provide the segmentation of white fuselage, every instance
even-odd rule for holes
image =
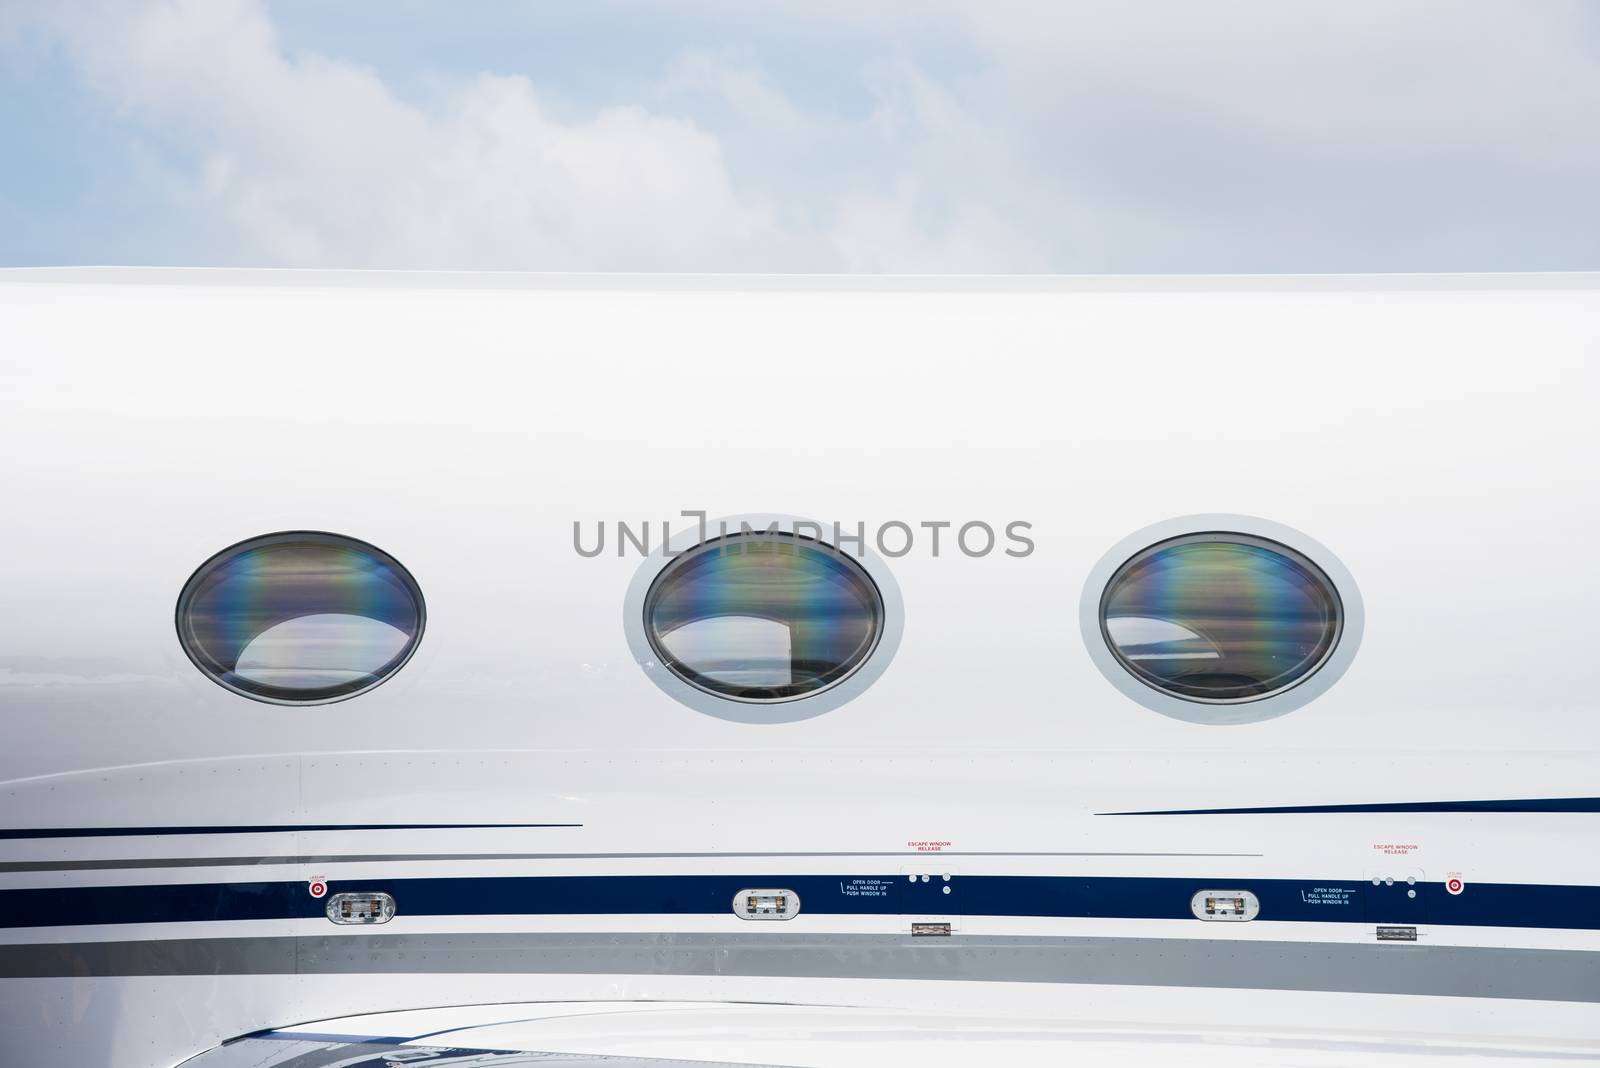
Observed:
[[[658,998],[800,1002],[1180,1025],[1203,1022],[1600,1042],[1600,711],[1588,638],[1600,592],[1596,550],[1600,299],[1596,276],[1166,280],[688,279],[109,271],[0,273],[0,727],[0,1015],[13,1053],[167,1065],[245,1031],[359,1013],[502,1001]],[[1196,515],[1255,518],[1314,538],[1360,589],[1361,643],[1338,679],[1303,705],[1255,723],[1191,723],[1130,700],[1093,661],[1080,616],[1091,578],[1130,536]],[[697,521],[684,513],[837,524],[897,590],[893,655],[838,707],[784,722],[709,714],[653,679],[634,635],[637,591]],[[410,662],[382,685],[340,703],[301,707],[254,702],[205,678],[178,645],[173,606],[195,568],[228,545],[283,530],[327,531],[368,541],[403,562],[427,598],[427,628]],[[397,915],[383,926],[333,926],[309,887],[392,892]],[[725,887],[797,890],[801,914],[779,923],[736,918]],[[1259,919],[1212,923],[1188,914],[1192,893],[1242,888],[1263,894]],[[617,537],[650,527],[650,557]],[[911,936],[913,923],[950,923],[950,936]]]

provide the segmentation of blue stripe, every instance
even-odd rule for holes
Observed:
[[[569,915],[727,915],[738,890],[753,886],[784,886],[799,893],[805,913],[836,915],[954,914],[983,916],[1190,920],[1189,900],[1198,889],[1249,889],[1260,899],[1260,920],[1365,923],[1388,922],[1528,928],[1600,929],[1600,886],[1472,883],[1461,895],[1447,895],[1441,883],[1417,883],[1418,899],[1406,899],[1407,886],[1374,886],[1361,881],[1208,877],[1203,879],[960,875],[950,882],[912,883],[897,875],[800,875],[766,873],[737,875],[535,876],[499,877],[379,878],[329,882],[328,891],[390,892],[401,916]],[[324,901],[310,896],[305,881],[12,889],[0,891],[0,928],[323,917]]]
[[[295,832],[426,830],[557,828],[576,828],[584,826],[578,823],[441,823],[437,824],[325,824],[277,825],[126,827],[32,828],[0,828],[0,840],[59,838],[276,833]]]
[[[1581,798],[1525,799],[1375,803],[1162,810],[1113,812],[1096,814],[1115,816],[1345,813],[1411,813],[1432,812],[1474,813],[1485,812],[1522,813],[1600,813],[1600,797]]]

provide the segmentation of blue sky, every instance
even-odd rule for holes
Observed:
[[[1129,0],[1116,4],[680,0],[675,4],[260,0],[0,0],[0,265],[95,263],[568,270],[1022,271],[1116,272],[1598,269],[1600,258],[1600,5],[1577,0],[1213,0]]]

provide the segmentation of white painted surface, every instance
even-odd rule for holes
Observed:
[[[669,1057],[833,1068],[871,1068],[887,1064],[966,1068],[978,1060],[1002,1064],[1125,1063],[1140,1065],[1347,1065],[1354,1062],[1392,1067],[1440,1063],[1535,1064],[1600,1056],[1600,1047],[1582,1044],[1482,1040],[1475,1049],[1448,1035],[1393,1036],[1356,1029],[1247,1025],[1225,1019],[1159,1029],[1110,1021],[1069,1024],[1053,1018],[1011,1014],[986,1016],[959,1011],[933,1014],[897,1010],[764,1004],[597,1002],[501,1005],[348,1018],[317,1023],[317,1029],[339,1034],[391,1037],[449,1031],[414,1044],[595,1054]]]
[[[956,873],[1356,877],[1383,863],[1482,881],[1600,884],[1591,815],[1424,814],[1281,817],[1109,818],[1094,813],[1139,809],[1595,795],[1600,715],[1588,643],[1600,590],[1596,553],[1600,292],[1593,278],[1253,283],[1247,280],[906,286],[718,281],[664,287],[569,279],[485,288],[447,278],[302,280],[264,286],[178,285],[136,272],[92,285],[0,274],[0,731],[0,802],[4,825],[581,821],[581,831],[334,833],[163,840],[162,856],[505,852],[872,852],[898,864],[911,841],[946,841],[963,853],[1241,853],[1228,860],[1092,856],[940,858]],[[1038,550],[1024,559],[926,551],[887,561],[904,596],[905,632],[891,668],[850,703],[804,722],[752,725],[702,715],[666,696],[630,659],[621,608],[639,559],[575,554],[572,522],[683,522],[682,508],[729,516],[768,509],[829,522],[1028,521]],[[1359,580],[1367,614],[1362,648],[1343,680],[1305,707],[1265,723],[1213,728],[1161,717],[1115,691],[1086,657],[1076,614],[1085,574],[1126,534],[1175,515],[1233,511],[1291,525],[1330,547]],[[244,1029],[405,1005],[543,997],[732,996],[751,983],[773,998],[997,1012],[1024,1002],[1052,1017],[1190,1023],[1238,994],[1102,989],[811,981],[377,976],[356,990],[345,977],[4,981],[11,1033],[92,1059],[113,1040],[133,1064],[164,1064]],[[176,645],[171,610],[185,578],[217,549],[262,532],[309,527],[368,539],[406,564],[428,596],[428,632],[397,678],[345,705],[301,710],[251,702],[202,678]],[[1337,1004],[1365,1029],[1596,1039],[1593,1006],[1261,992],[1259,1003],[1318,1022]],[[414,872],[526,874],[746,870],[747,860],[424,862]],[[264,877],[262,868],[0,874],[0,888]],[[149,840],[0,842],[4,861],[150,856]],[[1434,944],[1593,948],[1592,932],[1432,930]],[[1141,933],[1157,921],[1046,921],[1056,933]],[[560,918],[512,919],[489,930],[608,929]],[[379,869],[316,863],[283,876],[353,878]],[[1352,925],[1302,925],[1294,938],[1366,937]],[[1263,925],[1204,925],[1204,937],[1264,938]],[[790,858],[786,871],[828,871],[835,862]],[[88,928],[74,938],[150,937]]]

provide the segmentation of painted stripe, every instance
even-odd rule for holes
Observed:
[[[1437,946],[1236,941],[1229,939],[1174,939],[1022,936],[919,939],[897,935],[814,936],[773,934],[520,934],[364,935],[205,939],[0,946],[0,978],[302,974],[608,974],[955,980],[1314,991],[1600,1002],[1600,959],[1580,951]]]
[[[250,1034],[231,1041],[229,1045],[242,1041],[277,1041],[343,1043],[351,1045],[368,1045],[373,1044],[393,1046],[402,1046],[414,1039],[397,1036],[364,1036],[317,1032],[269,1030]]]
[[[0,840],[101,837],[166,836],[277,833],[298,832],[472,829],[575,828],[584,826],[579,823],[522,823],[450,824],[329,824],[210,826],[104,827],[48,828],[0,828]]]
[[[537,1064],[554,1068],[686,1068],[784,1068],[779,1062],[730,1062],[628,1055],[598,1054],[426,1045],[411,1045],[412,1040],[295,1032],[270,1032],[240,1038],[183,1062],[186,1067],[203,1068],[214,1063],[240,1068],[248,1057],[251,1068],[376,1068],[381,1064],[459,1064],[471,1057],[470,1063]],[[264,1051],[256,1044],[274,1041],[317,1046],[309,1051],[300,1049]],[[233,1047],[241,1043],[251,1046],[242,1058]],[[422,1050],[428,1051],[423,1060],[415,1056]]]
[[[314,865],[357,863],[399,863],[453,861],[569,860],[834,858],[941,857],[1075,857],[1252,858],[1263,856],[1259,853],[1117,852],[1098,851],[1016,852],[943,851],[935,855],[913,850],[865,852],[695,852],[569,853],[342,854],[329,855],[149,858],[0,862],[0,873],[58,871],[145,869],[217,866]]]
[[[1412,802],[1310,805],[1133,811],[1099,813],[1095,815],[1123,816],[1346,813],[1595,813],[1600,812],[1600,797],[1581,798],[1525,799]]]
[[[1473,883],[1468,893],[1448,895],[1440,883],[1373,885],[1360,881],[1233,878],[960,875],[950,881],[908,882],[905,875],[869,872],[820,875],[767,872],[728,875],[472,876],[327,880],[327,891],[387,891],[405,916],[566,915],[727,915],[736,892],[757,885],[796,890],[809,914],[868,916],[948,913],[975,916],[1191,920],[1190,899],[1198,889],[1219,888],[1250,890],[1260,899],[1260,920],[1451,925],[1511,928],[1600,929],[1600,886]],[[325,902],[309,895],[305,880],[290,881],[28,888],[0,890],[0,927],[15,928],[141,923],[321,918]]]

